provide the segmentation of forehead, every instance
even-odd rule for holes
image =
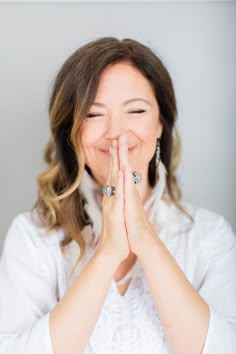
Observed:
[[[154,92],[151,84],[138,69],[131,64],[124,62],[120,63],[114,64],[106,68],[102,74],[99,84],[96,96],[96,100],[101,99],[105,96],[109,98],[110,96],[115,97],[122,97],[125,99],[133,98],[133,96],[142,96],[150,99],[150,97],[155,100]]]

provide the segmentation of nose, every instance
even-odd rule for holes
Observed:
[[[120,135],[127,133],[128,129],[128,127],[127,122],[125,117],[118,113],[112,113],[114,114],[110,115],[107,121],[106,128],[106,138],[111,139],[115,139],[119,138]]]

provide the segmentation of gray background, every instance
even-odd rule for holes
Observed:
[[[82,44],[101,36],[131,37],[151,46],[161,57],[167,66],[173,79],[177,97],[179,113],[179,128],[182,140],[182,160],[179,170],[179,179],[183,192],[184,198],[198,206],[205,207],[225,216],[235,230],[236,226],[235,216],[236,200],[235,196],[236,152],[234,138],[236,131],[235,109],[236,77],[236,2],[166,2],[126,2],[28,3],[0,3],[0,172],[0,209],[1,213],[0,232],[0,248],[13,217],[20,213],[30,209],[35,199],[37,189],[36,178],[43,168],[42,153],[48,137],[48,127],[47,104],[53,79],[60,66],[71,53]]]

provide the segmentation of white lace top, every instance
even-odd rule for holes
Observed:
[[[64,236],[63,231],[57,231],[46,237],[44,229],[36,227],[32,221],[30,213],[24,213],[16,217],[10,228],[5,241],[0,267],[0,354],[54,354],[49,331],[49,313],[69,288],[76,274],[70,277],[70,272],[78,256],[79,250],[77,245],[74,241],[69,244],[65,255],[61,252],[60,243]],[[184,272],[188,279],[209,305],[210,309],[210,322],[203,354],[236,354],[236,239],[229,225],[224,218],[204,209],[195,209],[192,205],[185,203],[185,207],[193,216],[196,224],[189,230],[189,220],[174,206],[169,206],[161,200],[154,204],[152,216],[156,221],[160,230],[159,235]],[[97,323],[84,351],[84,354],[168,354],[173,353],[168,343],[140,264],[138,260],[130,274],[132,280],[125,294],[121,296],[113,279]],[[87,248],[87,260],[94,254],[94,247]],[[91,229],[87,228],[85,234],[92,236]],[[85,266],[86,260],[77,271],[78,273]]]

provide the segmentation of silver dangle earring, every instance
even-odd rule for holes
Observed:
[[[159,168],[160,158],[161,160],[160,155],[160,138],[157,139],[156,154],[156,171],[157,179],[159,179]]]

